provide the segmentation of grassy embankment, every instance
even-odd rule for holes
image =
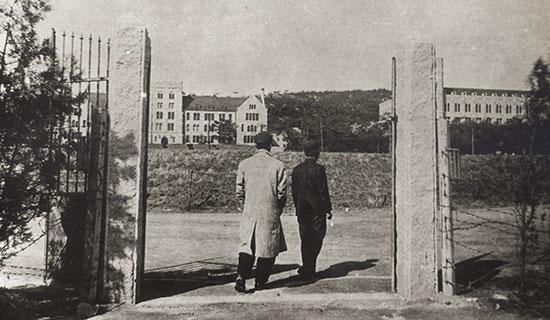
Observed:
[[[235,195],[235,180],[238,162],[253,154],[254,150],[249,147],[223,148],[219,150],[207,150],[203,147],[197,150],[175,149],[152,149],[150,153],[148,186],[150,195],[148,199],[149,208],[154,211],[172,211],[176,212],[210,210],[232,212],[237,206]],[[388,206],[390,202],[391,182],[391,167],[389,154],[348,153],[323,153],[318,161],[326,167],[332,201],[335,208],[367,208]],[[513,192],[520,167],[518,156],[502,155],[466,155],[461,157],[461,178],[453,181],[453,199],[455,204],[464,207],[485,207],[514,206]],[[301,152],[273,152],[274,157],[284,162],[290,178],[292,168],[304,160]],[[289,187],[289,198],[286,209],[293,208],[291,191]],[[550,178],[550,167],[542,173]]]

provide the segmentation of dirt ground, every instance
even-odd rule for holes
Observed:
[[[282,216],[283,226],[289,250],[278,257],[268,290],[243,294],[236,293],[233,287],[236,266],[239,215],[234,214],[152,214],[148,216],[146,246],[146,278],[144,290],[144,301],[135,306],[127,306],[107,313],[97,319],[340,319],[522,319],[517,315],[496,310],[492,306],[484,306],[475,299],[460,297],[453,300],[431,301],[407,303],[391,292],[391,253],[391,217],[388,209],[368,209],[335,212],[333,226],[329,225],[323,248],[318,263],[321,279],[316,282],[303,282],[296,275],[296,269],[300,264],[298,227],[294,216],[288,215]],[[479,251],[501,248],[482,232],[474,236],[470,230],[470,236],[463,239],[464,243]],[[487,256],[476,258],[480,254],[476,251],[457,248],[457,261],[470,258],[487,260]],[[247,287],[253,287],[253,279],[247,281]]]
[[[490,233],[482,229],[473,229],[457,232],[456,258],[461,271],[457,273],[457,279],[465,287],[476,284],[457,299],[411,303],[400,300],[398,296],[390,293],[391,251],[391,217],[388,209],[341,210],[334,213],[334,226],[329,226],[318,264],[321,280],[314,282],[304,282],[297,277],[296,270],[300,264],[298,227],[294,215],[283,215],[282,222],[289,250],[279,255],[267,290],[240,294],[234,290],[233,283],[236,271],[239,215],[228,213],[150,213],[147,218],[145,266],[144,300],[135,306],[125,306],[111,310],[96,319],[329,319],[523,319],[518,313],[506,311],[499,305],[473,298],[481,287],[489,297],[495,292],[492,287],[482,286],[491,279],[507,273],[506,262],[512,249],[510,238],[497,233]],[[247,288],[253,287],[253,279],[247,281]],[[478,280],[490,273],[491,278]],[[480,214],[495,214],[490,212],[476,212]]]

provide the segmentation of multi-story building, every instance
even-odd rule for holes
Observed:
[[[211,143],[215,144],[219,143],[218,134],[214,125],[215,121],[222,121],[226,120],[234,124],[236,128],[236,144],[253,144],[255,135],[262,131],[267,131],[267,108],[256,96],[242,97],[193,96],[185,97],[184,110],[185,143],[195,144],[200,143],[207,143],[209,138]]]
[[[149,144],[161,144],[164,139],[169,144],[182,144],[184,139],[183,126],[183,87],[181,83],[160,82],[154,84],[151,91],[152,95],[150,106],[149,123]]]
[[[479,122],[489,120],[494,123],[501,124],[514,117],[525,114],[525,101],[530,91],[520,90],[482,89],[449,87],[444,89],[445,97],[445,114],[448,119],[452,121],[456,119],[463,120],[473,120]],[[391,112],[392,100],[387,100],[379,105],[379,112],[380,116]]]

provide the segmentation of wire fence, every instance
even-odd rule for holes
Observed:
[[[527,171],[521,170],[525,165],[524,158],[517,156],[495,156],[462,156],[459,175],[451,180],[453,227],[453,239],[455,263],[456,282],[452,284],[459,292],[470,289],[498,275],[502,278],[508,278],[513,283],[526,280],[517,277],[537,277],[548,270],[550,259],[550,207],[547,195],[550,190],[547,184],[537,184],[536,180],[544,180],[550,177],[550,170],[543,170],[540,177],[522,184],[522,176]],[[538,194],[536,198],[524,197],[526,188]],[[536,191],[531,187],[537,185]],[[529,198],[537,201],[529,202]]]

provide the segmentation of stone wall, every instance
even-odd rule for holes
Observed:
[[[397,292],[406,298],[424,298],[433,296],[437,290],[437,278],[435,240],[435,225],[437,194],[436,163],[436,120],[435,63],[435,50],[432,44],[422,43],[408,45],[401,49],[396,61],[396,110],[397,122],[396,145],[396,217],[397,249],[396,280]]]
[[[109,177],[108,210],[105,244],[105,286],[102,291],[103,301],[135,303],[139,295],[139,286],[143,272],[145,231],[147,144],[151,51],[147,30],[136,27],[128,27],[118,31],[116,37],[112,40],[111,57],[111,73],[109,79],[109,108],[111,127],[109,142]]]

